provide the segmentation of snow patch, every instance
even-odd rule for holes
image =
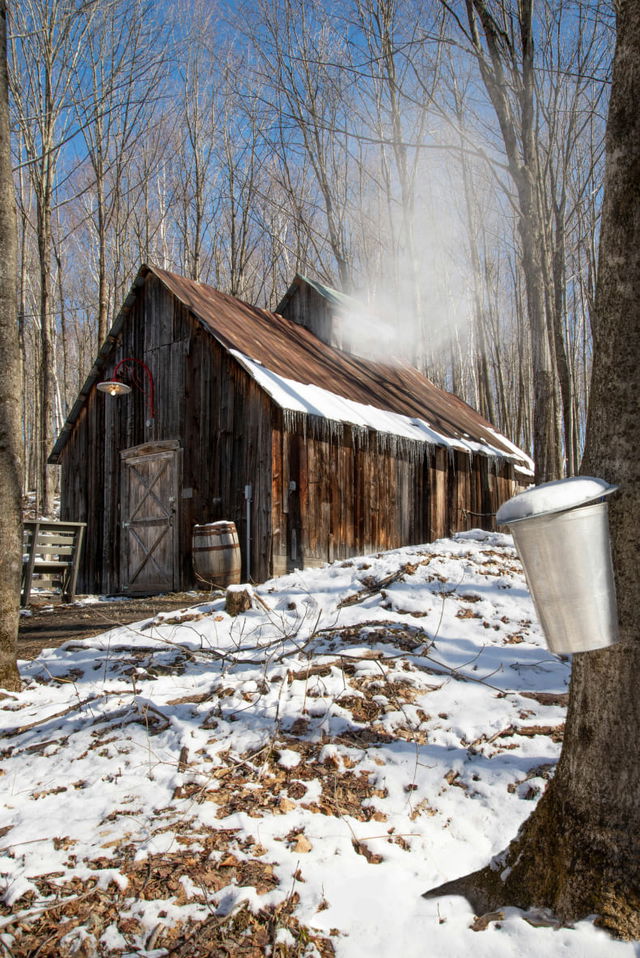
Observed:
[[[71,910],[89,894],[117,899],[117,916],[98,908],[90,928],[95,944],[80,931],[65,944],[101,954],[167,954],[164,930],[210,919],[221,922],[237,908],[259,911],[286,904],[273,947],[301,947],[306,934],[329,936],[339,958],[421,958],[425,955],[484,958],[635,957],[635,943],[613,941],[586,919],[571,928],[532,927],[517,908],[479,934],[471,929],[473,914],[463,899],[449,896],[427,902],[420,893],[487,864],[516,835],[554,771],[567,698],[570,663],[547,652],[510,536],[477,532],[292,573],[253,588],[261,602],[233,619],[212,602],[197,619],[157,618],[151,630],[127,625],[73,647],[56,648],[21,666],[23,690],[0,704],[0,727],[4,745],[0,824],[3,852],[1,880],[13,933],[0,941],[16,954],[22,929],[42,919],[43,894]],[[283,921],[289,908],[300,929]]]

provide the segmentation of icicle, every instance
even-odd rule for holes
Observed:
[[[483,447],[475,449],[464,443],[457,444],[455,440],[448,442],[444,436],[442,442],[409,437],[390,432],[378,431],[374,428],[281,407],[283,430],[301,433],[304,440],[311,438],[328,444],[330,448],[335,444],[343,445],[351,440],[354,451],[406,460],[415,466],[423,464],[430,468],[437,448],[446,448],[449,466],[455,470],[455,451],[465,452],[472,469],[475,456],[482,455],[487,459],[489,470],[496,476],[502,475],[505,466],[513,463],[513,457],[487,444]]]

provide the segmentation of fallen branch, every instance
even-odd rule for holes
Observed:
[[[315,665],[297,672],[289,672],[288,677],[289,681],[299,680],[300,681],[305,681],[314,676],[325,677],[330,674],[332,667],[340,667],[340,659]]]
[[[169,718],[157,707],[152,703],[146,699],[140,698],[136,698],[135,705],[135,711],[139,713],[141,719],[146,725],[153,721],[153,716],[162,723],[161,727],[153,730],[157,732],[164,731],[170,727],[171,723]]]
[[[65,716],[93,702],[97,702],[109,696],[125,694],[123,690],[113,690],[115,691],[105,692],[98,695],[88,697],[79,701],[59,712],[14,729],[5,730],[4,735],[7,737],[12,737]]]
[[[378,581],[374,584],[364,589],[353,595],[347,597],[339,602],[337,608],[339,609],[357,604],[374,595],[401,578],[407,573],[407,566],[405,565],[395,572]]]
[[[92,643],[90,638],[79,642],[69,642],[64,645],[63,651],[72,650],[83,650],[92,649],[99,652],[107,653],[111,656],[121,653],[144,653],[155,654],[164,650],[161,646],[167,646],[195,662],[195,655],[193,651],[178,643],[159,637],[157,637],[158,646],[140,646],[131,644],[113,647],[110,642],[106,648]],[[141,634],[139,630],[134,630],[126,627],[135,634]],[[143,628],[152,628],[151,624]],[[158,627],[156,623],[152,627]]]
[[[200,620],[211,614],[210,612],[197,612],[183,611],[170,616],[157,616],[139,627],[139,631],[146,631],[153,628],[167,625],[171,626],[175,626]]]

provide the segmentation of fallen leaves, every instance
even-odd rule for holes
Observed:
[[[292,851],[299,854],[306,854],[313,850],[313,846],[307,837],[303,833],[297,837],[295,843],[291,847]]]
[[[314,781],[320,784],[320,795],[312,801],[301,803],[300,807],[304,810],[333,817],[349,816],[359,821],[384,820],[384,816],[371,803],[372,798],[386,798],[386,790],[377,787],[370,771],[358,770],[353,759],[347,754],[343,763],[331,755],[323,756],[322,751],[327,742],[305,742],[283,735],[261,757],[259,776],[249,754],[227,758],[227,764],[213,771],[211,784],[206,786],[185,784],[181,786],[181,796],[212,802],[219,806],[216,817],[222,819],[241,811],[256,819],[268,814],[286,814],[295,810],[308,791],[307,782]],[[302,762],[291,767],[279,763],[279,756],[285,747],[300,753]]]
[[[128,944],[127,953],[141,953],[135,942],[140,942],[145,953],[156,949],[175,958],[208,958],[212,955],[232,955],[236,958],[263,958],[277,939],[278,930],[287,929],[294,944],[283,951],[279,945],[272,953],[277,956],[295,958],[309,954],[309,945],[320,958],[333,958],[335,951],[330,937],[304,926],[294,915],[299,899],[296,893],[287,896],[281,903],[254,911],[245,901],[226,913],[218,914],[213,910],[204,911],[202,917],[176,918],[160,907],[157,920],[150,932],[132,912],[136,905],[136,898],[111,887],[105,891],[89,880],[80,894],[77,886],[58,888],[55,900],[42,905],[32,914],[18,915],[3,927],[5,947],[10,940],[12,958],[79,958],[107,953],[99,943],[109,933],[117,932]],[[154,886],[148,882],[144,892],[150,896]]]
[[[382,855],[372,852],[364,841],[360,841],[354,838],[352,841],[352,846],[357,854],[363,856],[369,864],[380,864],[384,860]]]
[[[460,772],[452,769],[445,774],[444,779],[450,786],[455,786],[467,791],[469,787],[460,777]]]
[[[556,726],[544,725],[514,726],[503,731],[500,737],[508,737],[512,735],[519,735],[525,737],[544,736],[548,736],[552,741],[557,743],[562,742],[564,735],[564,731],[565,725],[562,723]]]
[[[432,817],[438,814],[438,810],[432,806],[430,804],[427,799],[423,799],[415,805],[409,815],[410,821],[416,821],[421,815],[425,814]]]
[[[461,608],[456,614],[456,618],[461,619],[470,619],[481,618],[480,614],[472,609],[465,608]]]
[[[523,697],[532,699],[540,704],[547,706],[556,706],[564,708],[568,705],[569,693],[553,693],[532,691],[521,693]]]

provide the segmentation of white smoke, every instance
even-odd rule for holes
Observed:
[[[339,338],[344,348],[366,358],[387,361],[407,361],[421,365],[426,361],[436,361],[449,353],[453,345],[465,350],[472,330],[474,278],[469,253],[470,239],[461,170],[458,163],[444,152],[427,154],[420,162],[413,210],[409,213],[413,258],[408,243],[402,242],[403,216],[399,205],[391,215],[380,215],[381,197],[370,195],[371,208],[366,211],[366,223],[376,223],[376,230],[363,231],[365,248],[372,251],[358,277],[356,291],[351,293],[353,303],[340,309],[338,318]],[[485,226],[491,202],[476,195],[474,199],[484,209]]]

